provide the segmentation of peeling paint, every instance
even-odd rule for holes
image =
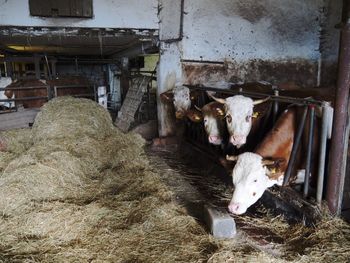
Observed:
[[[302,87],[314,87],[317,82],[317,62],[304,59],[282,60],[267,61],[265,60],[254,59],[244,63],[228,62],[226,61],[223,65],[217,64],[187,63],[183,63],[182,66],[184,74],[184,83],[191,85],[195,85],[218,81],[225,81],[233,83],[266,81],[274,85],[278,85],[287,83],[296,85]]]

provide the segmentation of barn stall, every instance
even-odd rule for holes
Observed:
[[[139,1],[106,1],[62,1],[58,4],[49,1],[3,1],[0,20],[2,112],[0,116],[0,133],[1,209],[1,260],[8,262],[246,262],[347,262],[349,256],[349,225],[338,216],[346,216],[349,202],[345,168],[348,130],[345,126],[348,99],[346,71],[347,67],[347,2],[335,1],[286,2],[268,1],[257,3],[249,1],[147,1],[141,11]],[[225,162],[225,156],[252,151],[267,135],[291,104],[303,109],[284,178],[303,168],[306,175],[313,165],[318,168],[316,182],[306,180],[300,185],[269,188],[259,200],[242,215],[229,214],[227,208],[234,190],[231,175],[234,163]],[[236,95],[267,100],[257,115],[265,117],[252,130],[245,146],[238,148],[229,143],[215,146],[208,141],[204,124],[189,114],[203,112],[204,106],[216,99],[224,99]],[[176,89],[189,91],[192,107],[181,115],[175,114],[176,104],[172,99]],[[306,166],[297,167],[298,148],[308,153]],[[319,146],[313,150],[313,132],[303,132],[303,126],[310,128],[314,122]],[[163,94],[170,94],[170,100],[164,100]]]

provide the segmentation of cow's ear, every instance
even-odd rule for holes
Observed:
[[[218,102],[215,102],[210,104],[210,111],[213,113],[215,117],[224,118],[225,116],[225,105]]]
[[[197,110],[195,110],[191,109],[187,111],[186,116],[193,122],[198,123],[203,121],[203,116],[202,112],[201,112]]]
[[[263,166],[265,166],[267,170],[267,175],[270,180],[277,180],[284,174],[281,170],[281,167],[285,164],[286,160],[283,158],[269,158],[267,159],[263,159],[262,162]]]
[[[283,184],[284,174],[282,173],[276,173],[271,176],[267,175],[268,176],[267,181],[267,187],[270,187],[276,184],[280,186],[284,185]]]
[[[169,90],[169,91],[164,92],[160,94],[160,99],[164,102],[172,102],[174,98],[173,90]]]
[[[259,112],[255,111],[254,113],[253,111],[252,118],[254,119],[258,118],[260,114]]]

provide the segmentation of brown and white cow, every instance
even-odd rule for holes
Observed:
[[[192,101],[198,96],[198,92],[194,91],[190,91],[190,89],[186,87],[182,86],[177,86],[175,88],[160,94],[160,97],[163,102],[172,102],[174,106],[175,110],[175,114],[177,119],[183,119],[192,106]]]
[[[23,106],[25,108],[40,108],[43,104],[47,102],[47,98],[28,100],[28,98],[33,97],[48,97],[48,91],[47,86],[53,94],[53,90],[54,86],[60,86],[63,88],[57,89],[57,96],[61,96],[68,95],[74,96],[82,94],[93,94],[93,90],[87,78],[78,76],[64,76],[66,77],[57,78],[52,80],[34,79],[26,79],[15,81],[6,87],[5,94],[8,98],[14,97],[18,99],[24,98],[24,101],[18,100]],[[32,88],[24,89],[18,90],[18,88],[25,88],[30,87]]]
[[[191,121],[199,123],[199,122],[203,122],[206,133],[207,134],[209,143],[216,145],[222,144],[225,135],[225,131],[226,127],[224,118],[225,116],[224,109],[222,104],[217,102],[210,102],[201,108],[197,108],[197,110],[188,110],[187,116]]]
[[[225,120],[225,113],[224,104],[215,101],[204,105],[201,109],[196,107],[198,110],[188,110],[187,116],[191,121],[199,123],[199,122],[203,122],[206,133],[207,134],[209,143],[216,145],[219,145],[225,141],[227,141],[227,130]],[[267,115],[268,113],[269,105],[265,104],[261,104],[256,106],[253,114],[252,115],[252,126],[248,141],[252,141],[252,144],[256,145],[258,137],[258,133],[264,132],[262,126],[264,119],[268,117]]]
[[[253,109],[255,104],[257,105],[267,101],[269,97],[262,99],[253,101],[251,98],[240,95],[236,95],[224,99],[211,96],[214,100],[224,105],[225,115],[226,122],[228,131],[230,136],[229,140],[232,144],[238,148],[245,144],[252,127],[252,119],[254,115]]]
[[[12,79],[9,77],[0,77],[0,88],[4,88],[11,84],[12,83]],[[0,93],[0,100],[1,100],[9,99],[14,98],[14,94],[13,94],[10,96],[9,97],[6,93],[5,95],[5,90],[1,90]],[[12,102],[2,102],[0,101],[0,106],[2,106],[6,108],[10,108],[14,107],[14,103]]]
[[[281,185],[283,181],[284,173],[287,167],[292,149],[297,127],[297,123],[300,112],[298,114],[298,107],[291,107],[282,113],[272,130],[268,133],[261,143],[257,147],[254,152],[248,152],[235,156],[226,156],[229,161],[237,161],[232,172],[233,183],[235,187],[231,201],[229,205],[229,211],[235,214],[242,214],[261,197],[266,189],[276,184]],[[302,153],[306,151],[299,149],[297,161],[295,166],[300,167],[302,160]],[[314,149],[316,148],[317,140],[317,134],[316,133],[314,142]],[[303,181],[303,177],[297,180]],[[294,171],[295,176],[298,171]]]

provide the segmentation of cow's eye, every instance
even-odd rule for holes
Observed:
[[[255,179],[254,182],[257,182],[257,179]]]
[[[228,122],[229,123],[233,122],[232,121],[232,119],[231,115],[228,115],[227,114],[226,119]]]
[[[207,123],[207,119],[204,119],[204,123]]]
[[[249,116],[246,116],[246,122],[250,122],[252,116],[251,115],[247,115]]]
[[[257,195],[256,194],[256,192],[253,192],[253,196]]]

